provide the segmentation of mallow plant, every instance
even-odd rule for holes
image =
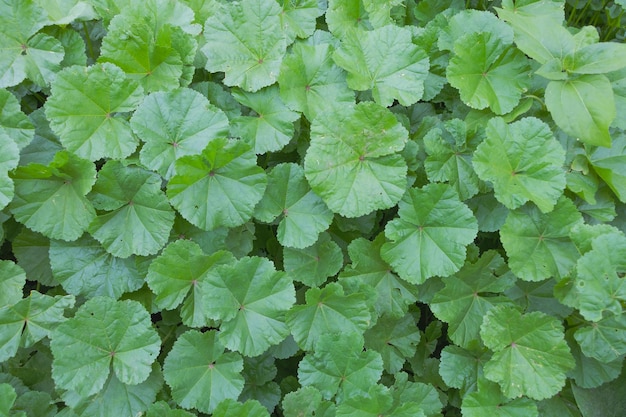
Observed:
[[[626,409],[626,280],[626,48],[623,41],[623,1],[503,0],[499,1],[411,0],[0,0],[0,416],[257,417],[558,417],[623,416]]]

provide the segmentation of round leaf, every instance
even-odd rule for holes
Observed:
[[[47,166],[35,163],[19,167],[11,174],[15,184],[15,197],[9,207],[15,219],[34,231],[38,232],[50,238],[71,241],[81,236],[95,216],[95,210],[85,196],[91,189],[95,181],[96,170],[94,164],[65,151],[61,151],[56,154],[52,162]]]
[[[328,277],[335,275],[342,267],[344,259],[343,254],[339,246],[330,237],[329,233],[323,233],[313,245],[303,249],[297,249],[286,247],[283,250],[283,257],[284,269],[296,280],[310,287],[320,286],[326,281]]]
[[[281,217],[277,232],[278,241],[284,246],[302,249],[312,245],[317,241],[320,233],[328,229],[333,219],[333,214],[326,206],[319,196],[311,190],[305,178],[303,169],[297,164],[290,163],[276,165],[268,175],[268,183],[265,195],[255,209],[255,217],[266,222],[273,222],[277,217]]]
[[[117,257],[126,258],[132,255],[151,255],[156,253],[167,243],[174,220],[174,213],[161,189],[162,179],[157,175],[135,166],[125,166],[119,161],[109,161],[99,171],[98,178],[90,196],[96,208],[106,211],[96,217],[89,227],[89,232],[108,252]]]
[[[196,408],[202,412],[212,413],[220,402],[226,399],[237,399],[244,387],[244,379],[240,374],[243,368],[243,361],[240,355],[234,352],[224,353],[225,347],[218,341],[217,332],[212,330],[204,333],[191,330],[180,335],[165,360],[163,369],[165,380],[172,390],[172,397],[183,408]]]
[[[88,396],[101,390],[109,376],[111,368],[120,382],[131,385],[138,384],[146,380],[151,372],[151,366],[160,350],[160,338],[152,326],[150,315],[141,304],[135,301],[116,301],[107,297],[96,297],[89,300],[79,308],[74,317],[59,325],[52,333],[50,347],[54,357],[52,375],[57,385],[63,389],[74,390],[82,396]]]
[[[341,46],[333,55],[334,62],[347,71],[347,83],[350,88],[358,91],[371,90],[375,101],[383,106],[388,107],[396,100],[402,105],[409,106],[421,99],[424,91],[424,82],[428,74],[429,62],[427,54],[412,42],[412,34],[410,29],[393,25],[388,25],[377,29],[365,31],[361,30],[347,31],[341,40]]]
[[[207,58],[206,69],[210,72],[225,72],[224,84],[231,86],[238,86],[247,91],[253,92],[270,85],[276,81],[287,45],[287,39],[282,29],[280,16],[283,11],[275,0],[243,0],[239,2],[226,3],[217,8],[214,14],[206,20],[204,34],[206,41],[202,49]],[[250,30],[251,26],[256,30]]]
[[[320,196],[331,210],[346,217],[358,217],[379,209],[392,207],[400,200],[406,189],[406,162],[398,152],[404,148],[408,138],[408,132],[397,120],[390,111],[374,103],[363,102],[353,107],[341,107],[332,112],[327,112],[313,120],[311,127],[311,144],[306,154],[304,164],[305,174],[314,192]]]
[[[64,147],[68,150],[83,158],[93,161],[103,158],[121,159],[127,157],[136,149],[138,142],[130,127],[126,113],[135,110],[143,97],[143,90],[136,81],[130,79],[115,65],[104,63],[89,67],[73,66],[60,71],[51,86],[51,94],[46,103],[46,115],[50,121],[50,127],[59,137]]]
[[[483,180],[492,182],[496,198],[509,209],[518,208],[529,200],[535,203],[543,213],[551,211],[565,188],[565,174],[562,167],[565,161],[565,152],[560,144],[556,140],[547,124],[533,117],[528,117],[507,125],[503,118],[494,118],[489,121],[486,128],[487,138],[478,147],[474,154],[473,165],[479,177]]]
[[[398,213],[399,217],[388,223],[385,229],[385,236],[391,241],[381,246],[381,258],[391,265],[401,278],[409,282],[418,284],[435,275],[448,276],[460,269],[466,259],[466,248],[475,238],[478,230],[477,221],[468,207],[460,201],[458,195],[450,186],[443,184],[429,184],[420,189],[411,188],[400,202]]]
[[[140,162],[148,168],[157,172],[167,180],[174,174],[174,161],[182,156],[200,154],[212,139],[228,136],[228,118],[221,110],[214,106],[201,94],[185,87],[168,92],[157,92],[148,96],[136,110],[130,122],[133,130],[141,140],[145,142],[140,152]]]
[[[243,224],[251,218],[256,205],[262,197],[266,187],[267,180],[264,171],[256,165],[256,156],[247,144],[240,141],[219,138],[210,142],[201,155],[186,156],[179,159],[175,165],[176,175],[172,177],[167,187],[167,195],[174,207],[191,223],[204,230],[211,230],[221,226],[232,228]]]
[[[289,333],[285,320],[285,314],[295,302],[295,289],[289,276],[282,272],[276,271],[273,264],[267,258],[255,257],[245,257],[232,264],[221,266],[210,272],[207,278],[207,291],[203,295],[207,314],[210,318],[222,320],[219,339],[229,349],[238,351],[247,356],[256,356],[285,339]]]
[[[567,372],[575,367],[574,359],[564,339],[563,326],[558,320],[551,316],[539,312],[535,312],[522,315],[516,308],[507,306],[496,306],[486,314],[481,327],[480,334],[486,346],[495,352],[491,359],[485,364],[484,373],[487,378],[499,384],[505,396],[512,398],[524,395],[536,400],[549,398],[556,394],[564,387]]]

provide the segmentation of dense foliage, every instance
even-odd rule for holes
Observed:
[[[0,0],[0,241],[0,416],[293,417],[485,417],[619,417],[626,411],[626,234],[626,1],[484,0]]]

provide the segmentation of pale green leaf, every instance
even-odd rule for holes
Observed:
[[[378,320],[375,326],[365,332],[365,345],[367,349],[371,349],[380,353],[383,361],[385,371],[391,374],[394,374],[401,370],[407,358],[411,358],[415,355],[421,336],[420,332],[416,325],[417,318],[414,314],[408,313],[399,319],[392,318],[388,316],[382,316]]]
[[[392,317],[399,318],[405,315],[409,305],[417,301],[418,290],[412,285],[401,279],[391,271],[390,265],[381,258],[380,251],[381,247],[385,242],[385,236],[381,233],[372,242],[362,238],[358,238],[352,241],[348,247],[351,263],[339,274],[339,282],[346,288],[352,288],[364,284],[376,290],[377,298],[375,309],[380,316],[385,315]]]
[[[610,315],[593,324],[581,327],[574,333],[574,337],[579,344],[583,354],[589,357],[594,358],[603,363],[609,363],[621,359],[626,353],[626,317],[623,313],[619,315]]]
[[[307,38],[312,35],[316,28],[316,19],[320,16],[324,14],[323,4],[316,0],[280,0],[279,3],[282,7],[281,20],[283,29],[289,41],[293,41],[296,37],[301,38]]]
[[[217,332],[213,330],[202,333],[192,330],[180,335],[165,360],[163,369],[165,380],[172,390],[172,397],[182,408],[196,408],[203,412],[209,413],[213,412],[219,403],[226,399],[237,399],[244,386],[244,380],[240,373],[243,368],[243,360],[237,352],[225,352],[224,346],[219,342]]]
[[[510,112],[519,103],[522,93],[530,84],[528,73],[530,67],[526,58],[521,52],[503,41],[500,37],[488,32],[480,32],[466,35],[454,42],[454,54],[451,58],[447,70],[447,78],[451,85],[459,90],[462,101],[469,106],[476,109],[484,109],[488,107],[495,113],[501,115]]]
[[[494,118],[489,121],[486,128],[487,138],[478,146],[473,159],[474,168],[481,179],[492,182],[496,198],[509,209],[518,208],[529,200],[535,203],[543,213],[551,211],[565,188],[565,174],[562,167],[565,161],[565,152],[560,144],[556,140],[547,124],[533,117],[527,117],[515,122],[508,124],[501,118]]]
[[[259,257],[245,257],[233,263],[220,266],[209,272],[206,279],[207,291],[202,294],[207,316],[213,319],[221,320],[219,339],[229,349],[238,351],[247,356],[257,356],[273,345],[278,344],[288,336],[289,330],[285,322],[285,314],[295,302],[295,290],[291,278],[282,271],[277,271],[270,259]]]
[[[612,143],[610,148],[600,147],[588,149],[587,154],[592,168],[598,175],[609,187],[621,202],[626,202],[626,135],[624,133],[613,135]]]
[[[117,257],[126,258],[132,255],[154,255],[167,243],[174,220],[174,213],[161,189],[162,179],[157,175],[137,166],[125,166],[119,161],[109,161],[100,169],[97,180],[90,195],[91,200],[100,213],[91,223],[88,230],[91,235],[102,244],[106,251]]]
[[[0,311],[0,361],[4,362],[15,355],[20,347],[30,347],[45,337],[50,336],[50,332],[66,320],[63,314],[66,309],[74,306],[74,296],[49,296],[32,290],[27,298],[15,300],[17,302],[7,305],[3,305]]]
[[[501,417],[539,417],[537,406],[535,402],[527,398],[518,398],[510,400],[502,394],[497,384],[491,383],[486,381],[478,384],[478,390],[465,396],[462,401],[461,408],[464,417],[482,417],[486,416]]]
[[[175,162],[176,175],[172,177],[167,186],[167,195],[173,205],[186,220],[204,230],[211,230],[221,226],[230,227],[240,226],[251,218],[255,206],[261,199],[265,190],[267,181],[265,172],[256,165],[256,156],[250,146],[240,141],[218,138],[211,141],[201,155],[184,156]]]
[[[275,83],[287,45],[287,38],[281,24],[282,7],[274,0],[244,0],[223,4],[206,20],[204,34],[206,41],[202,49],[207,58],[206,69],[210,72],[225,72],[224,84],[230,86],[238,86],[247,91],[253,92]]]
[[[340,39],[348,33],[358,28],[366,30],[373,29],[369,19],[369,15],[366,10],[362,0],[328,0],[328,8],[326,12],[325,19],[331,33],[335,36]]]
[[[298,249],[287,247],[283,247],[283,262],[285,271],[296,281],[300,282],[310,287],[317,287],[323,285],[328,278],[337,274],[343,265],[344,259],[343,254],[340,247],[333,241],[328,233],[322,233],[314,244],[304,249]]]
[[[509,306],[497,306],[488,312],[483,319],[480,334],[486,346],[495,353],[484,367],[484,373],[487,379],[498,383],[506,397],[513,398],[523,395],[536,400],[546,399],[558,393],[564,386],[566,379],[566,372],[574,368],[575,364],[574,359],[564,338],[563,326],[559,320],[543,313],[535,312],[522,315],[517,309]]]
[[[396,100],[401,104],[407,106],[416,102],[421,99],[424,91],[424,81],[428,75],[429,63],[427,54],[412,42],[411,30],[393,25],[388,25],[371,31],[348,31],[342,38],[341,46],[333,55],[334,62],[347,71],[347,83],[350,88],[358,91],[371,90],[375,101],[383,106],[388,107]]]
[[[15,96],[5,89],[0,89],[0,132],[6,133],[17,145],[20,150],[27,146],[33,139],[35,132],[35,127],[33,123],[22,111],[20,107],[20,103]]]
[[[124,259],[116,258],[105,250],[96,240],[86,234],[73,242],[66,242],[54,240],[50,242],[49,257],[54,280],[59,283],[67,293],[78,296],[83,295],[91,298],[97,296],[108,296],[115,299],[120,298],[125,293],[137,290],[143,285],[144,280],[138,267],[138,259],[132,257]]]
[[[375,384],[380,379],[383,369],[383,362],[379,353],[373,350],[364,351],[362,337],[357,333],[348,333],[344,331],[340,334],[327,334],[320,337],[315,347],[315,351],[306,355],[298,367],[298,380],[304,386],[313,386],[321,392],[324,398],[329,400],[336,396],[340,398],[348,398],[355,395],[366,394],[370,386]]]
[[[54,357],[52,371],[52,375],[58,387],[75,391],[82,396],[88,396],[100,392],[112,371],[121,383],[133,385],[144,382],[149,376],[154,362],[160,349],[161,341],[151,322],[150,315],[141,304],[135,301],[116,301],[108,297],[93,297],[79,308],[74,317],[67,320],[52,331],[50,347]]]
[[[334,63],[332,56],[334,49],[330,43],[324,43],[311,45],[303,42],[297,42],[283,60],[278,78],[278,82],[280,89],[280,96],[286,105],[294,110],[302,112],[308,120],[312,120],[319,114],[326,110],[329,102],[336,103],[354,104],[354,92],[348,88],[345,71]]]
[[[269,417],[269,414],[266,408],[264,408],[262,404],[255,400],[250,400],[243,402],[238,402],[232,399],[226,399],[221,401],[215,409],[212,415],[215,417],[238,417],[242,416],[253,417]]]
[[[33,164],[17,168],[11,175],[15,184],[15,196],[9,207],[15,219],[34,231],[38,232],[50,238],[69,241],[74,240],[81,236],[95,216],[95,210],[85,196],[91,189],[95,181],[96,170],[94,164],[65,151],[58,152],[49,165]]]
[[[420,189],[410,188],[399,204],[398,217],[387,224],[384,235],[391,241],[381,246],[381,258],[389,263],[401,278],[411,283],[421,284],[434,275],[447,276],[461,269],[466,257],[466,247],[475,239],[477,232],[477,222],[468,207],[460,201],[455,191],[448,185],[431,183]]]
[[[455,344],[465,348],[469,348],[479,342],[479,333],[483,318],[495,305],[512,304],[502,293],[513,285],[515,277],[508,269],[506,264],[500,255],[494,251],[487,251],[474,263],[466,263],[462,269],[454,275],[442,279],[446,287],[436,292],[430,304],[431,309],[437,318],[448,323],[448,335]]]
[[[361,334],[371,325],[371,317],[367,303],[367,297],[361,293],[354,293],[346,296],[341,286],[336,283],[331,283],[322,288],[311,288],[306,293],[306,304],[294,306],[287,314],[286,321],[298,345],[302,349],[312,351],[321,335],[336,333],[349,333],[353,332]]]
[[[481,350],[475,349],[466,349],[453,345],[448,345],[441,351],[439,373],[446,384],[451,387],[460,389],[467,393],[473,392],[477,390],[478,380],[483,378],[483,368],[485,363],[490,359],[491,355],[489,351],[485,348]]]
[[[289,143],[294,134],[294,122],[300,118],[299,114],[287,108],[280,97],[278,87],[274,85],[252,93],[237,89],[233,89],[232,93],[234,98],[240,103],[255,111],[251,115],[238,117],[233,119],[231,129],[232,134],[241,138],[252,146],[257,154],[279,151]]]
[[[9,260],[0,260],[0,288],[2,288],[2,292],[0,292],[0,307],[5,307],[19,302],[22,298],[23,288],[26,282],[26,273],[22,267]]]
[[[52,129],[66,149],[83,158],[94,161],[105,157],[119,159],[127,157],[136,149],[138,142],[129,125],[127,113],[136,109],[143,97],[143,90],[137,82],[130,79],[117,67],[111,64],[105,63],[89,67],[73,66],[59,72],[51,87],[51,94],[45,105],[46,113]]]
[[[554,120],[561,129],[570,135],[588,144],[607,147],[611,147],[611,139],[609,128],[616,116],[615,101],[611,84],[607,77],[603,75],[590,74],[563,81],[551,81],[545,89],[545,99],[546,105]]]
[[[265,222],[271,222],[280,217],[277,233],[278,240],[284,247],[305,248],[316,242],[320,233],[328,229],[333,219],[333,214],[326,206],[322,199],[311,190],[304,176],[304,171],[300,165],[291,163],[276,165],[268,175],[268,183],[265,194],[255,209],[255,218]]]
[[[212,139],[228,136],[229,124],[227,117],[221,110],[214,106],[201,94],[185,87],[167,92],[157,92],[148,96],[137,109],[130,121],[132,129],[141,140],[145,142],[140,152],[140,162],[148,168],[157,172],[168,181],[174,174],[174,162],[182,156],[200,154]]]
[[[511,270],[520,278],[527,281],[539,281],[552,277],[559,279],[567,275],[574,266],[580,254],[569,237],[571,229],[584,221],[582,216],[571,201],[565,197],[560,197],[551,213],[543,213],[536,207],[532,205],[525,205],[518,209],[511,211],[500,231],[501,240],[508,257]]]
[[[363,102],[353,107],[342,107],[314,119],[311,128],[311,144],[306,154],[304,162],[305,175],[315,193],[319,195],[333,212],[338,213],[346,217],[358,217],[379,209],[392,207],[399,201],[406,189],[406,163],[399,153],[404,147],[408,138],[408,132],[387,109],[370,102]]]

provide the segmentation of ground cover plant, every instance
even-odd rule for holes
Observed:
[[[626,61],[624,1],[285,0],[0,0],[0,240],[0,416],[132,416],[161,417],[216,416],[348,417],[626,416],[626,280]]]

